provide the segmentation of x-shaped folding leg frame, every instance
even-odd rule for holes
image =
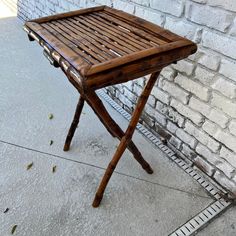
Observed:
[[[150,77],[139,98],[136,106],[134,110],[128,127],[124,133],[122,130],[111,117],[104,106],[102,102],[93,90],[86,91],[86,94],[81,95],[77,106],[73,121],[69,130],[65,143],[64,147],[64,151],[68,151],[70,146],[71,141],[75,132],[77,126],[79,122],[80,117],[84,104],[84,100],[88,103],[106,128],[113,137],[116,137],[121,140],[111,161],[108,166],[101,182],[95,196],[93,203],[93,207],[98,207],[101,201],[106,187],[112,175],[115,168],[126,148],[130,150],[134,157],[140,164],[147,173],[152,174],[153,171],[149,164],[145,161],[140,152],[132,140],[132,137],[141,114],[147,101],[153,87],[160,73],[161,72],[155,72]]]

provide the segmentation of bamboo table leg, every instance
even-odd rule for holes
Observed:
[[[106,187],[116,167],[116,166],[130,141],[134,132],[140,116],[143,109],[147,101],[153,87],[158,77],[160,72],[157,72],[152,74],[145,87],[141,95],[138,100],[137,104],[133,113],[131,120],[127,129],[124,136],[123,136],[119,145],[111,161],[108,166],[101,182],[95,196],[93,203],[93,207],[98,207],[101,201]]]
[[[89,91],[91,92],[87,93],[86,100],[92,108],[99,118],[103,124],[111,134],[121,140],[124,135],[124,132],[112,118],[106,109],[102,102],[94,91]],[[153,172],[152,168],[150,166],[145,160],[142,156],[140,152],[131,139],[128,144],[128,148],[133,155],[135,159],[139,162],[142,167],[148,174],[152,174]]]
[[[74,135],[76,129],[79,122],[80,117],[84,104],[84,98],[81,96],[80,95],[79,101],[77,105],[74,117],[72,122],[67,136],[66,139],[64,146],[64,151],[68,151],[69,150],[71,141]]]

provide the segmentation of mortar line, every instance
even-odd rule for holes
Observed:
[[[5,141],[1,140],[0,141],[0,142],[5,144],[19,148],[30,151],[36,152],[41,154],[51,156],[60,159],[73,162],[87,166],[104,170],[106,170],[106,168],[95,165],[88,163],[80,161],[75,160],[58,155],[42,151],[20,145]],[[169,189],[183,193],[198,197],[208,199],[213,199],[209,196],[203,196],[199,194],[194,193],[180,189],[162,184],[155,182],[154,182],[137,177],[127,174],[114,170],[116,171],[113,172],[119,175],[127,177],[141,181],[151,184],[155,185]]]

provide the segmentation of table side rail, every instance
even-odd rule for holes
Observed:
[[[64,13],[57,14],[48,16],[35,19],[33,19],[27,22],[35,22],[40,24],[41,23],[50,22],[48,21],[63,19],[70,17],[76,16],[79,15],[86,14],[90,13],[104,10],[105,6],[103,5],[104,6],[100,6],[89,8],[81,9]]]
[[[139,52],[137,52],[117,58],[115,58],[109,61],[95,65],[91,66],[89,70],[87,71],[86,76],[88,76],[107,70],[124,65],[128,63],[134,62],[139,60],[142,59],[155,55],[157,56],[162,53],[172,51],[170,50],[185,48],[187,49],[188,47],[191,48],[189,55],[195,53],[197,49],[197,46],[192,42],[188,40],[182,39],[181,40],[167,44],[164,44],[160,46],[156,47],[155,46],[149,49],[144,50]],[[161,56],[159,60],[162,60]],[[179,51],[175,52],[178,53],[178,52]]]

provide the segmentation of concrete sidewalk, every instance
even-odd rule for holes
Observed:
[[[78,94],[59,69],[54,69],[42,55],[42,48],[36,43],[30,43],[22,29],[21,22],[14,17],[0,18],[0,168],[0,236],[11,235],[12,226],[17,225],[15,235],[45,236],[72,235],[153,235],[163,236],[167,235],[191,218],[213,201],[200,186],[166,157],[164,153],[157,149],[136,131],[134,139],[144,156],[154,169],[154,175],[147,175],[140,167],[129,152],[125,152],[106,190],[101,206],[95,209],[90,206],[100,180],[115,150],[118,141],[110,136],[88,106],[85,107],[79,126],[72,143],[70,152],[62,152],[64,140],[71,121],[78,98]],[[236,235],[235,208],[233,207],[198,235]],[[127,121],[107,104],[106,106],[115,119],[124,129],[127,125]],[[48,118],[49,113],[53,113],[53,120]],[[34,164],[28,171],[27,167],[30,163]],[[56,165],[56,172],[52,172],[52,167]],[[9,212],[3,212],[9,207]]]

